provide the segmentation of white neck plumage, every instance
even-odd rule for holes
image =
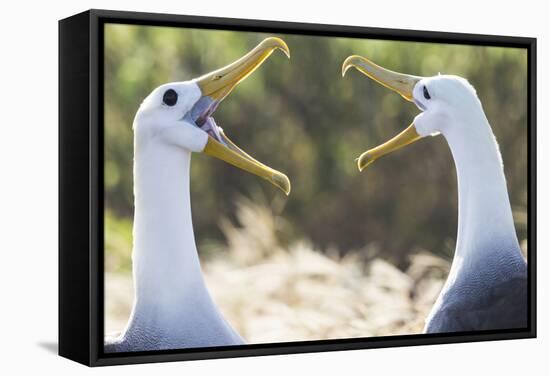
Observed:
[[[190,153],[176,147],[161,146],[153,144],[136,151],[134,165],[134,185],[135,207],[134,225],[133,272],[135,291],[134,311],[146,312],[154,309],[154,314],[140,316],[157,319],[161,316],[177,315],[191,295],[195,298],[204,296],[204,301],[210,301],[203,278],[196,248],[192,224],[189,184],[190,162]]]
[[[191,153],[182,148],[157,141],[153,138],[142,143],[134,142],[134,196],[135,200],[133,262],[133,273],[135,294],[132,312],[126,328],[119,338],[119,351],[150,350],[231,345],[242,344],[242,340],[225,320],[208,292],[202,273],[195,242],[192,223],[190,195],[190,165]]]
[[[459,265],[475,264],[475,260],[487,252],[519,252],[519,246],[515,230],[501,157],[494,135],[481,107],[478,111],[472,111],[467,121],[471,124],[467,128],[460,124],[453,124],[444,135],[450,147],[455,163],[457,174],[459,199],[459,212],[457,242],[453,265],[453,270]],[[468,128],[468,132],[463,131]]]

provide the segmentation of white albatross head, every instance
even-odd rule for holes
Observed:
[[[281,49],[289,58],[289,49],[285,42],[278,38],[272,37],[264,40],[247,54],[231,64],[190,81],[167,83],[156,88],[145,98],[136,114],[133,125],[137,144],[145,144],[154,137],[166,145],[179,147],[188,152],[203,152],[265,179],[282,190],[288,195],[291,189],[290,182],[286,175],[267,166],[256,160],[235,145],[216,124],[212,116],[219,104],[236,86],[258,68],[276,49]]]
[[[421,136],[434,135],[441,133],[446,134],[452,132],[455,127],[462,127],[461,132],[467,132],[470,130],[464,128],[470,126],[476,126],[477,123],[470,122],[468,117],[472,116],[472,111],[481,109],[481,104],[473,87],[463,78],[451,75],[440,75],[432,77],[423,78],[416,84],[413,90],[413,101],[422,112],[414,118],[414,123],[417,131]]]
[[[364,57],[353,55],[345,60],[342,67],[342,74],[352,67],[384,86],[398,93],[406,100],[414,103],[422,112],[416,116],[412,124],[402,132],[385,143],[363,153],[357,160],[359,170],[363,170],[377,159],[416,141],[423,137],[441,134],[447,137],[458,134],[464,139],[468,139],[468,135],[475,135],[484,129],[479,129],[479,122],[471,119],[479,118],[486,119],[481,104],[474,88],[463,78],[452,75],[439,75],[431,77],[420,77],[391,71],[377,65]]]

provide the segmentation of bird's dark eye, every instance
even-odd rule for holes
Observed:
[[[171,89],[169,89],[164,93],[163,98],[163,103],[169,106],[173,106],[177,103],[178,97],[178,95],[175,90]]]
[[[429,100],[430,98],[431,100],[431,97],[428,91],[426,86],[423,86],[423,94],[424,98]]]

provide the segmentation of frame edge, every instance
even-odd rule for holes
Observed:
[[[58,25],[59,89],[59,208],[59,244],[58,255],[59,275],[58,284],[59,302],[58,327],[59,355],[86,365],[90,365],[90,274],[89,263],[91,251],[89,233],[90,221],[88,199],[90,189],[89,172],[90,166],[89,143],[90,55],[89,49],[90,39],[89,16],[91,12],[87,11],[59,21]]]

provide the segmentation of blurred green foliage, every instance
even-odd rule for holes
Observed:
[[[418,75],[455,74],[468,78],[477,91],[501,148],[512,206],[520,219],[524,217],[527,199],[527,53],[521,49],[287,35],[278,35],[286,41],[291,51],[291,61],[276,52],[222,103],[214,116],[217,122],[238,145],[261,161],[287,174],[294,188],[288,198],[265,181],[201,154],[194,155],[191,180],[194,229],[199,246],[224,240],[219,225],[222,217],[234,218],[235,198],[244,195],[264,203],[291,224],[280,231],[283,242],[306,237],[322,250],[332,246],[344,252],[371,244],[384,252],[380,256],[404,267],[411,249],[422,248],[447,257],[452,256],[457,222],[457,196],[455,170],[449,150],[442,137],[428,138],[381,160],[363,173],[359,173],[354,160],[361,152],[388,139],[406,127],[418,112],[416,107],[352,69],[343,79],[339,70],[344,59],[351,54],[363,55],[390,69]],[[131,219],[133,214],[132,175],[133,142],[132,121],[141,101],[157,86],[166,82],[188,80],[234,61],[270,34],[109,24],[105,26],[105,168],[106,239],[107,251],[116,252],[118,240],[131,238]],[[520,239],[526,238],[526,224],[519,219],[516,226]],[[114,269],[127,270],[127,265],[112,265]]]

